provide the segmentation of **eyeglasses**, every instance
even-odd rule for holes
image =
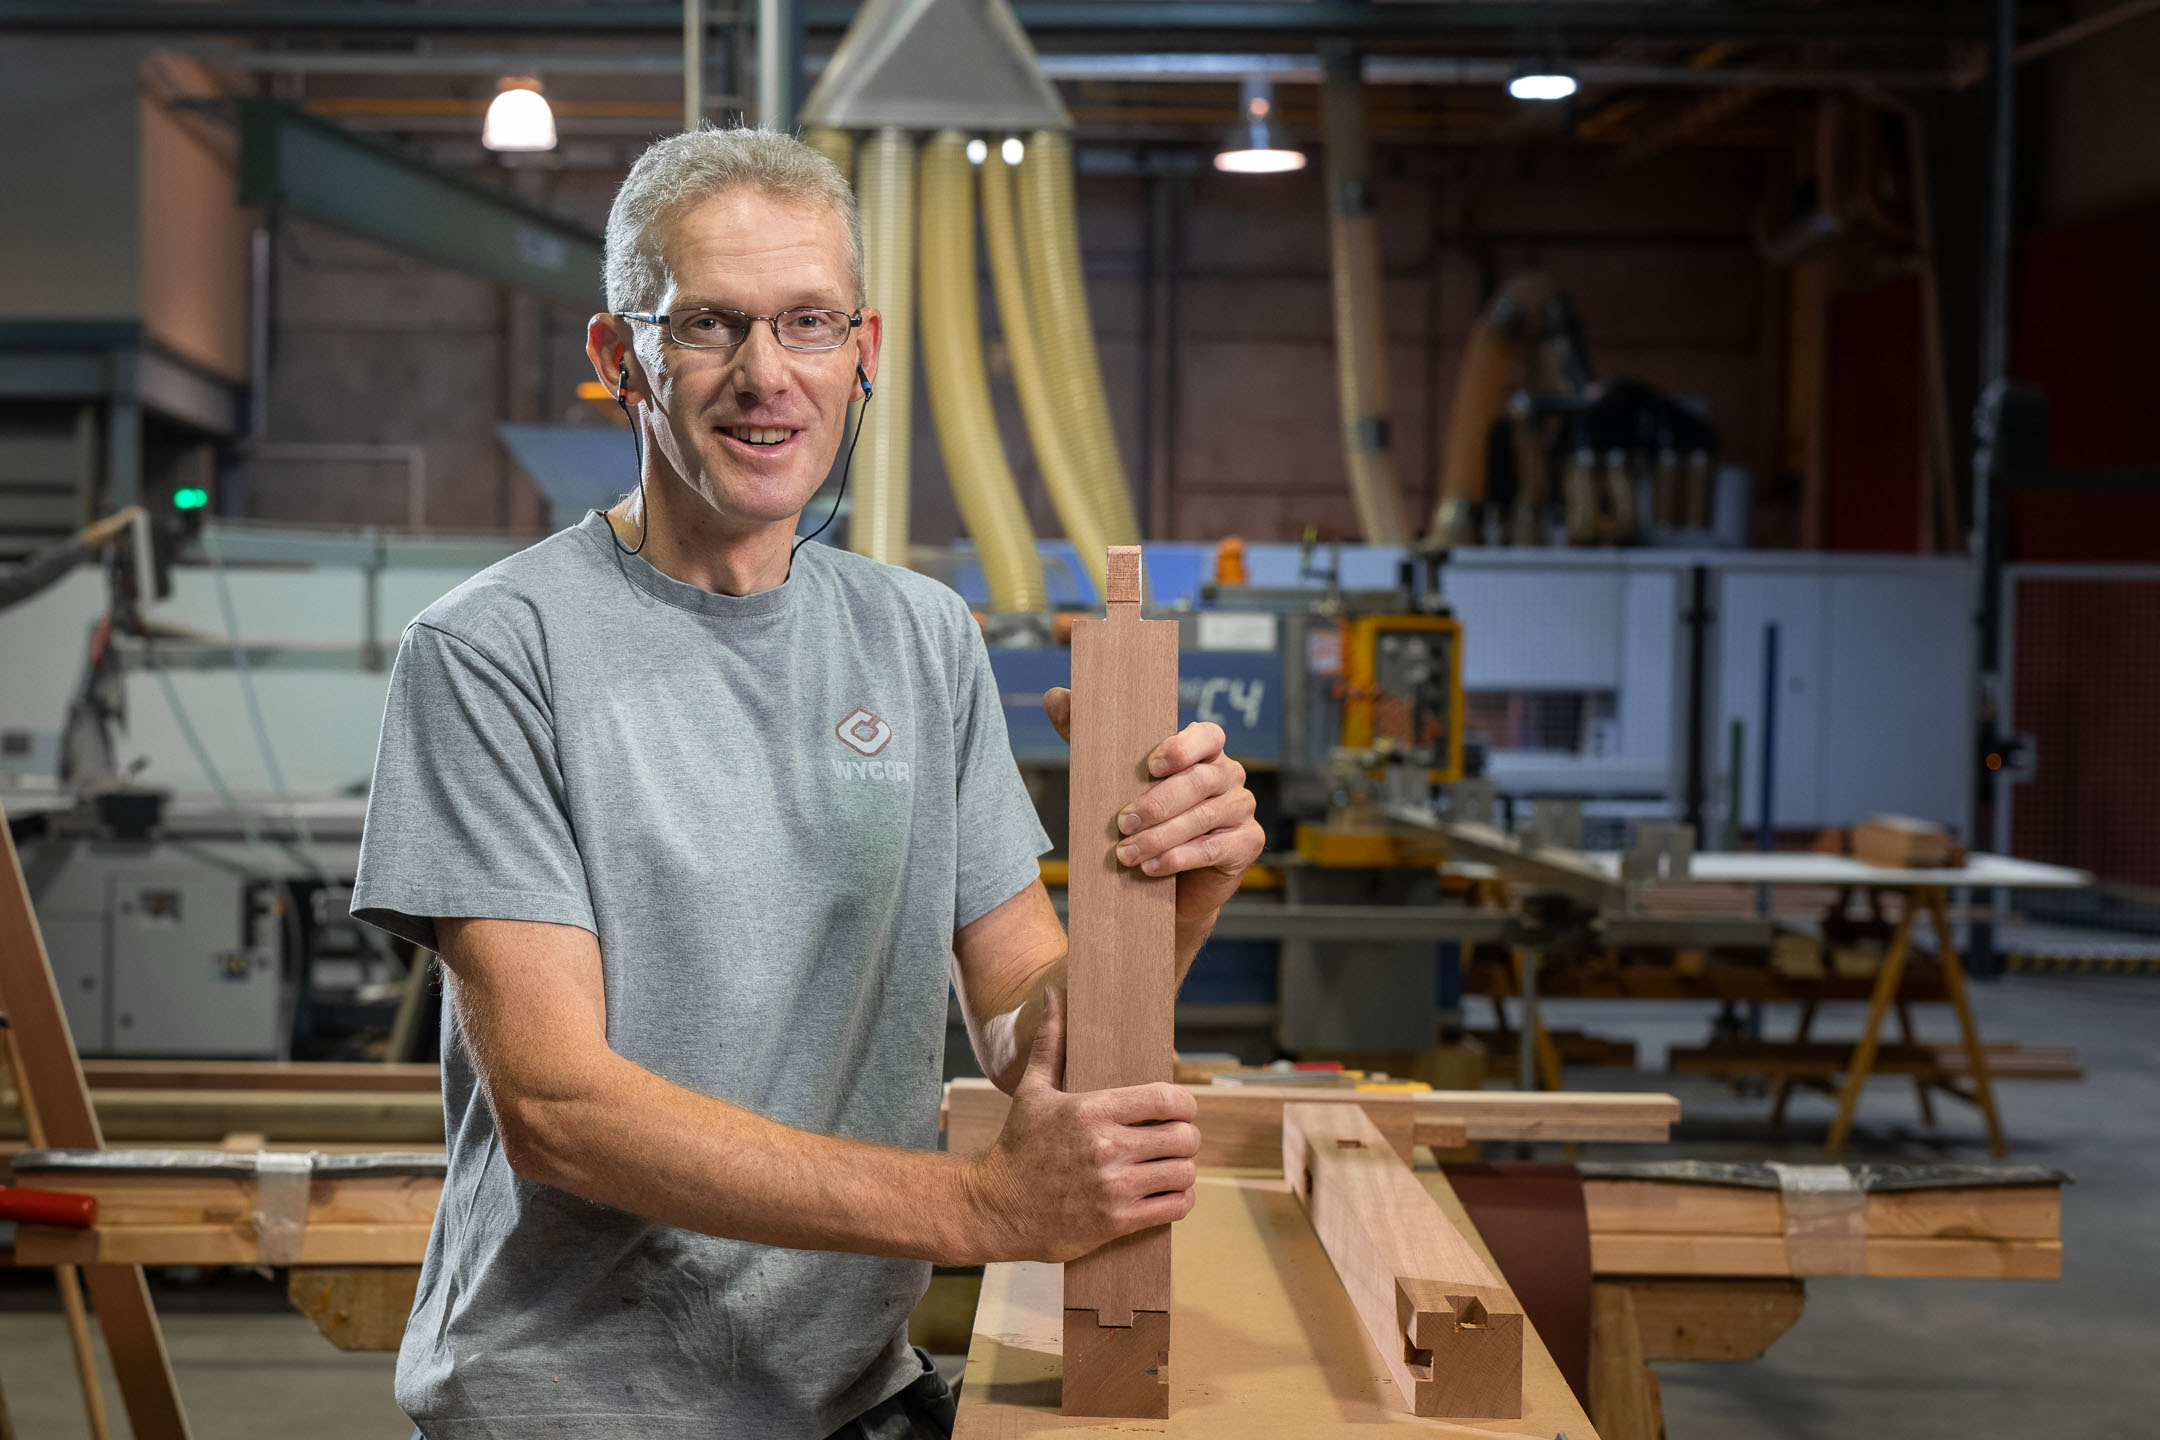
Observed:
[[[748,339],[754,323],[768,323],[779,345],[797,351],[822,351],[841,347],[861,321],[861,314],[800,306],[771,316],[752,315],[735,310],[702,308],[663,314],[616,312],[620,318],[663,326],[674,342],[683,347],[727,350],[738,347]]]

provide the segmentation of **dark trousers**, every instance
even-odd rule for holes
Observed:
[[[898,1393],[867,1410],[832,1433],[828,1440],[950,1440],[956,1418],[957,1400],[924,1351],[917,1347],[913,1352],[924,1369],[922,1375]],[[411,1440],[426,1440],[421,1431],[416,1429]]]

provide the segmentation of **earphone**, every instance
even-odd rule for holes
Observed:
[[[640,426],[630,412],[625,397],[627,386],[627,357],[619,362],[616,402],[630,424],[638,473],[639,509],[643,519],[640,538],[636,548],[624,547],[610,525],[610,537],[620,554],[637,557],[650,535],[651,514],[646,503]],[[832,505],[822,523],[813,531],[797,540],[790,551],[790,565],[802,546],[820,534],[832,523],[845,492],[852,465],[852,458],[861,435],[863,420],[860,414],[843,464],[841,480]],[[859,360],[855,368],[863,405],[867,405],[874,393],[872,383]]]
[[[636,417],[632,416],[624,397],[627,386],[627,357],[619,361],[618,388],[614,398],[630,425],[638,474],[639,510],[642,518],[640,540],[635,548],[623,547],[611,524],[610,535],[619,552],[627,556],[638,556],[643,549],[650,533],[650,514],[645,499],[641,433]]]

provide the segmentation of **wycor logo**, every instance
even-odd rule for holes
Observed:
[[[866,758],[877,755],[887,746],[892,736],[891,726],[878,716],[862,708],[856,708],[835,727],[835,734],[847,746]]]

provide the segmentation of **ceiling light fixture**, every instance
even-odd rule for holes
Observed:
[[[557,146],[557,132],[552,111],[540,90],[540,82],[535,78],[511,77],[501,80],[499,93],[490,105],[484,120],[482,142],[488,150],[507,152],[532,152],[552,150]]]
[[[1578,84],[1574,76],[1563,69],[1548,64],[1522,68],[1509,82],[1508,93],[1518,100],[1547,102],[1567,99],[1577,92]]]
[[[1214,168],[1227,173],[1250,174],[1284,173],[1304,169],[1308,158],[1300,151],[1282,146],[1273,124],[1273,82],[1265,78],[1246,78],[1241,84],[1239,122],[1227,132],[1222,149],[1214,158]]]
[[[1008,137],[1001,143],[1001,157],[1008,166],[1016,167],[1022,163],[1025,151],[1024,142],[1017,137]]]

